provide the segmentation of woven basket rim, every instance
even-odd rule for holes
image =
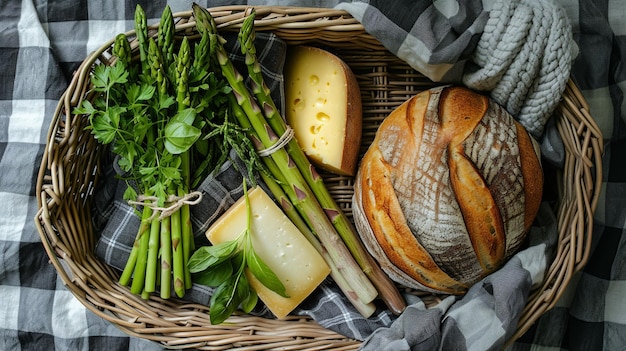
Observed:
[[[35,221],[43,245],[52,263],[66,286],[85,307],[130,335],[156,341],[169,348],[188,347],[211,350],[229,349],[234,347],[256,349],[261,345],[268,347],[289,346],[294,350],[308,348],[341,350],[356,349],[361,343],[325,329],[308,317],[290,316],[283,322],[245,315],[232,316],[228,324],[211,326],[207,318],[208,307],[177,299],[165,300],[153,296],[147,301],[131,294],[110,277],[115,276],[114,270],[98,260],[91,252],[95,244],[94,234],[89,221],[89,197],[98,178],[99,154],[89,157],[79,166],[74,165],[74,157],[99,149],[94,141],[77,132],[84,121],[69,111],[87,97],[88,78],[91,67],[98,61],[108,62],[114,37],[84,59],[58,104],[47,136],[47,144],[38,175],[36,191],[39,208]],[[541,286],[533,291],[516,330],[509,343],[520,337],[544,313],[553,307],[575,273],[582,269],[589,256],[594,212],[599,198],[602,167],[603,140],[599,129],[592,117],[584,97],[574,82],[570,80],[556,112],[558,129],[566,146],[565,165],[558,181],[561,196],[558,211],[559,227],[558,250]],[[383,57],[395,60],[378,41],[366,32],[361,24],[345,11],[333,9],[280,6],[254,6],[257,16],[256,31],[272,31],[291,44],[322,42],[326,45],[346,45],[347,35],[364,50],[370,50],[375,58]],[[221,30],[237,30],[250,6],[239,5],[209,8]],[[194,35],[194,25],[191,10],[174,14],[177,21],[176,30],[179,35]],[[401,95],[390,100],[385,111],[403,102]],[[426,86],[418,83],[407,88],[414,92]],[[382,73],[380,81],[384,83],[387,77]],[[129,31],[126,35],[133,36],[135,31]],[[157,24],[149,27],[154,30]]]

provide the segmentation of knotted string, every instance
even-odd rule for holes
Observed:
[[[285,131],[276,143],[269,147],[258,151],[258,155],[262,157],[270,156],[272,154],[285,146],[293,139],[294,133],[293,129],[289,126],[287,126]]]
[[[165,203],[170,205],[166,207],[162,207],[158,206],[158,198],[155,196],[138,195],[136,201],[127,201],[131,205],[135,205],[146,206],[152,209],[153,212],[150,218],[152,221],[160,212],[159,219],[160,220],[170,216],[185,205],[195,205],[201,202],[202,198],[202,192],[198,191],[194,191],[183,196],[169,195],[166,199]]]

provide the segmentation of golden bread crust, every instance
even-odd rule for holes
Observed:
[[[497,269],[520,245],[539,206],[542,187],[541,166],[530,136],[501,108],[482,95],[462,87],[441,87],[417,94],[393,111],[382,123],[373,142],[361,161],[355,182],[355,221],[367,247],[392,279],[412,287],[430,291],[457,294],[463,293],[474,282]]]

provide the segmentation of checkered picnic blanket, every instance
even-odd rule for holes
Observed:
[[[0,116],[0,198],[5,205],[0,208],[0,292],[4,302],[0,306],[0,349],[56,350],[161,349],[157,344],[128,336],[86,310],[63,286],[41,246],[33,220],[37,207],[34,186],[50,120],[57,102],[72,74],[84,57],[116,34],[132,28],[134,3],[114,0],[79,2],[75,0],[46,1],[4,0],[0,7]],[[600,203],[597,210],[591,259],[556,306],[539,320],[511,349],[522,349],[534,347],[574,350],[621,350],[626,348],[626,293],[623,239],[626,172],[620,155],[626,147],[622,109],[624,80],[623,39],[626,28],[622,15],[626,10],[626,5],[616,0],[597,5],[595,1],[558,0],[570,23],[579,52],[572,66],[572,76],[587,98],[593,113],[607,140],[604,162],[604,179]],[[381,2],[302,1],[279,4],[346,8],[393,52],[410,62],[418,69],[438,73],[433,79],[451,79],[463,71],[485,76],[500,71],[485,69],[489,63],[471,55],[479,45],[481,34],[489,29],[495,34],[498,28],[489,26],[494,2],[459,2],[448,0],[431,1]],[[437,309],[426,310],[416,301],[411,312],[437,320],[445,314],[452,317],[445,321],[459,321],[454,329],[436,328],[421,341],[435,343],[445,340],[438,331],[461,330],[475,349],[497,348],[501,335],[488,333],[492,339],[479,338],[478,329],[467,330],[458,311],[464,305],[445,301]],[[383,344],[396,350],[416,345],[418,340],[406,338],[413,319],[409,314],[397,320],[393,328],[380,328],[380,335],[370,339],[371,348]],[[363,332],[358,338],[367,337],[375,327],[392,325],[393,320],[382,312],[364,325],[356,321],[347,330],[331,320],[325,325],[350,333]],[[154,1],[144,6],[150,18],[156,21],[166,1]],[[167,1],[174,12],[188,10],[189,4],[183,1]],[[333,289],[324,285],[321,292],[335,302]],[[514,261],[510,263],[531,272],[534,268]],[[447,33],[455,35],[423,37],[429,33]],[[278,4],[272,1],[253,1],[255,5]],[[512,87],[501,85],[493,88],[513,92]],[[479,332],[492,330],[493,325],[483,325]],[[348,310],[341,320],[353,320]],[[524,102],[511,103],[524,111]],[[204,6],[218,6],[217,2],[199,3]],[[512,2],[529,5],[533,1]],[[310,310],[311,306],[303,305],[302,310]],[[503,70],[500,79],[508,73]],[[457,50],[444,50],[456,46]]]

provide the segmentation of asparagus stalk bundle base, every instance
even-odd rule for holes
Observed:
[[[173,289],[176,296],[182,297],[192,285],[192,277],[187,265],[194,248],[190,208],[194,201],[188,199],[199,194],[190,191],[195,178],[204,178],[213,168],[194,166],[211,163],[214,168],[219,168],[221,161],[209,155],[224,155],[225,149],[219,132],[212,139],[200,137],[208,134],[209,127],[224,120],[228,108],[226,95],[231,91],[225,82],[218,80],[212,72],[206,71],[209,54],[208,42],[199,42],[192,48],[187,36],[176,42],[174,20],[169,6],[163,12],[156,37],[149,36],[146,15],[138,4],[135,11],[135,30],[139,56],[137,61],[132,56],[129,40],[124,33],[117,36],[113,48],[113,62],[110,66],[102,64],[95,66],[91,79],[94,97],[91,101],[85,100],[75,112],[89,116],[91,131],[97,141],[110,146],[111,151],[117,155],[118,165],[125,173],[119,176],[126,181],[128,186],[123,198],[140,210],[140,224],[128,259],[119,279],[121,285],[129,285],[132,292],[146,298],[157,291],[162,298],[170,298]],[[203,171],[192,173],[192,169]]]

